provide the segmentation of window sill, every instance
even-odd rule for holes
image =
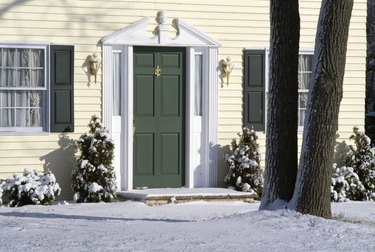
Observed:
[[[22,135],[47,135],[51,132],[36,130],[28,130],[20,131],[4,130],[0,130],[0,135],[17,135],[15,136]]]

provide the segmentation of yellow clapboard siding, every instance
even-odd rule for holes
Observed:
[[[19,142],[0,143],[0,150],[19,151],[23,151],[38,148],[45,149],[49,149],[58,148],[58,144],[57,141],[49,142],[42,141],[40,142],[23,142],[17,141]]]
[[[242,123],[242,117],[240,118],[220,118],[219,121],[219,126],[222,125],[241,125]]]
[[[0,179],[5,179],[9,177],[12,177],[14,173],[15,174],[22,175],[25,168],[33,170],[36,170],[37,172],[41,172],[43,171],[43,167],[40,165],[28,165],[27,167],[21,166],[8,166],[4,167],[0,165]]]
[[[343,99],[350,98],[356,98],[363,99],[363,91],[355,89],[347,92],[345,92],[343,94]]]
[[[101,52],[101,48],[97,45],[101,38],[146,16],[152,17],[148,29],[150,36],[157,23],[154,19],[156,12],[162,9],[167,11],[167,24],[171,23],[172,19],[178,17],[219,41],[222,46],[219,49],[219,60],[231,56],[235,66],[231,76],[229,85],[219,83],[218,98],[218,132],[219,142],[227,146],[242,128],[242,92],[243,72],[242,66],[243,48],[269,48],[269,1],[261,0],[241,0],[229,2],[225,0],[188,0],[181,2],[169,0],[116,0],[102,1],[96,0],[60,1],[31,0],[14,2],[10,1],[0,1],[0,8],[8,10],[0,15],[1,25],[0,32],[2,41],[43,42],[57,44],[70,44],[75,46],[75,90],[75,134],[67,134],[72,138],[78,138],[80,134],[88,131],[87,125],[91,116],[95,114],[101,117],[102,103],[102,72],[98,73],[98,83],[89,85],[87,76],[81,69],[86,57],[94,52]],[[349,136],[352,131],[352,121],[363,124],[364,118],[366,35],[366,0],[355,0],[351,22],[342,105],[340,111],[340,132]],[[58,148],[59,134],[49,134],[23,135],[13,134],[9,136],[0,133],[0,156],[10,160],[23,157],[23,164],[42,169],[38,158],[44,151],[48,153]],[[301,16],[301,48],[314,51],[316,26],[322,0],[301,0],[299,4]],[[12,164],[5,172],[0,164],[0,177],[13,171],[23,171],[23,165]],[[265,146],[265,134],[260,132],[258,137],[263,154]],[[220,160],[219,165],[224,166]]]
[[[13,151],[11,152],[7,150],[0,150],[0,157],[1,161],[3,158],[30,158],[41,157],[54,150],[52,149],[28,149],[30,150],[17,151]]]
[[[348,98],[346,99],[342,99],[341,105],[343,106],[346,105],[364,105],[365,103],[364,99],[354,99]]]
[[[89,105],[83,102],[81,103],[78,101],[76,101],[75,104],[75,111],[79,111],[96,112],[101,111],[101,105],[99,104],[93,104]]]
[[[2,164],[0,164],[4,167],[10,166],[16,163],[17,165],[26,166],[30,164],[31,165],[43,165],[44,161],[38,159],[40,158],[19,157],[15,157],[17,158],[2,158],[1,160]]]

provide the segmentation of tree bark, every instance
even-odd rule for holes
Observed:
[[[299,44],[300,24],[298,0],[270,0],[270,24],[271,28],[270,49],[270,61],[268,108],[266,140],[265,182],[260,209],[270,209],[274,207],[274,203],[278,200],[289,201],[293,194],[298,164],[297,148],[297,142],[298,98],[298,62]]]
[[[366,83],[366,113],[375,113],[375,0],[368,0],[367,5],[367,50]]]
[[[346,53],[348,36],[353,0],[323,0],[319,17],[313,63],[313,72],[310,80],[309,99],[304,128],[303,142],[296,186],[292,201],[290,202],[289,207],[305,214],[309,214],[327,218],[331,217],[330,187],[332,163],[334,151],[335,137],[338,125],[338,114],[343,91],[342,85],[345,69]]]

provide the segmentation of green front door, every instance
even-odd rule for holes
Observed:
[[[133,164],[134,188],[141,187],[157,188],[160,187],[180,187],[184,185],[184,116],[185,72],[185,48],[176,48],[134,47],[134,123]]]

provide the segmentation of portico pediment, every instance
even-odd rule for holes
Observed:
[[[131,45],[163,46],[190,46],[213,47],[219,47],[220,45],[218,41],[212,38],[203,32],[188,24],[182,20],[177,18],[173,18],[172,25],[165,24],[166,16],[164,11],[159,11],[156,19],[158,23],[153,35],[146,29],[150,26],[151,17],[146,17],[137,21],[130,25],[102,38],[100,42],[104,45],[118,44]],[[172,33],[168,29],[173,27],[176,32],[176,37],[170,37]]]

